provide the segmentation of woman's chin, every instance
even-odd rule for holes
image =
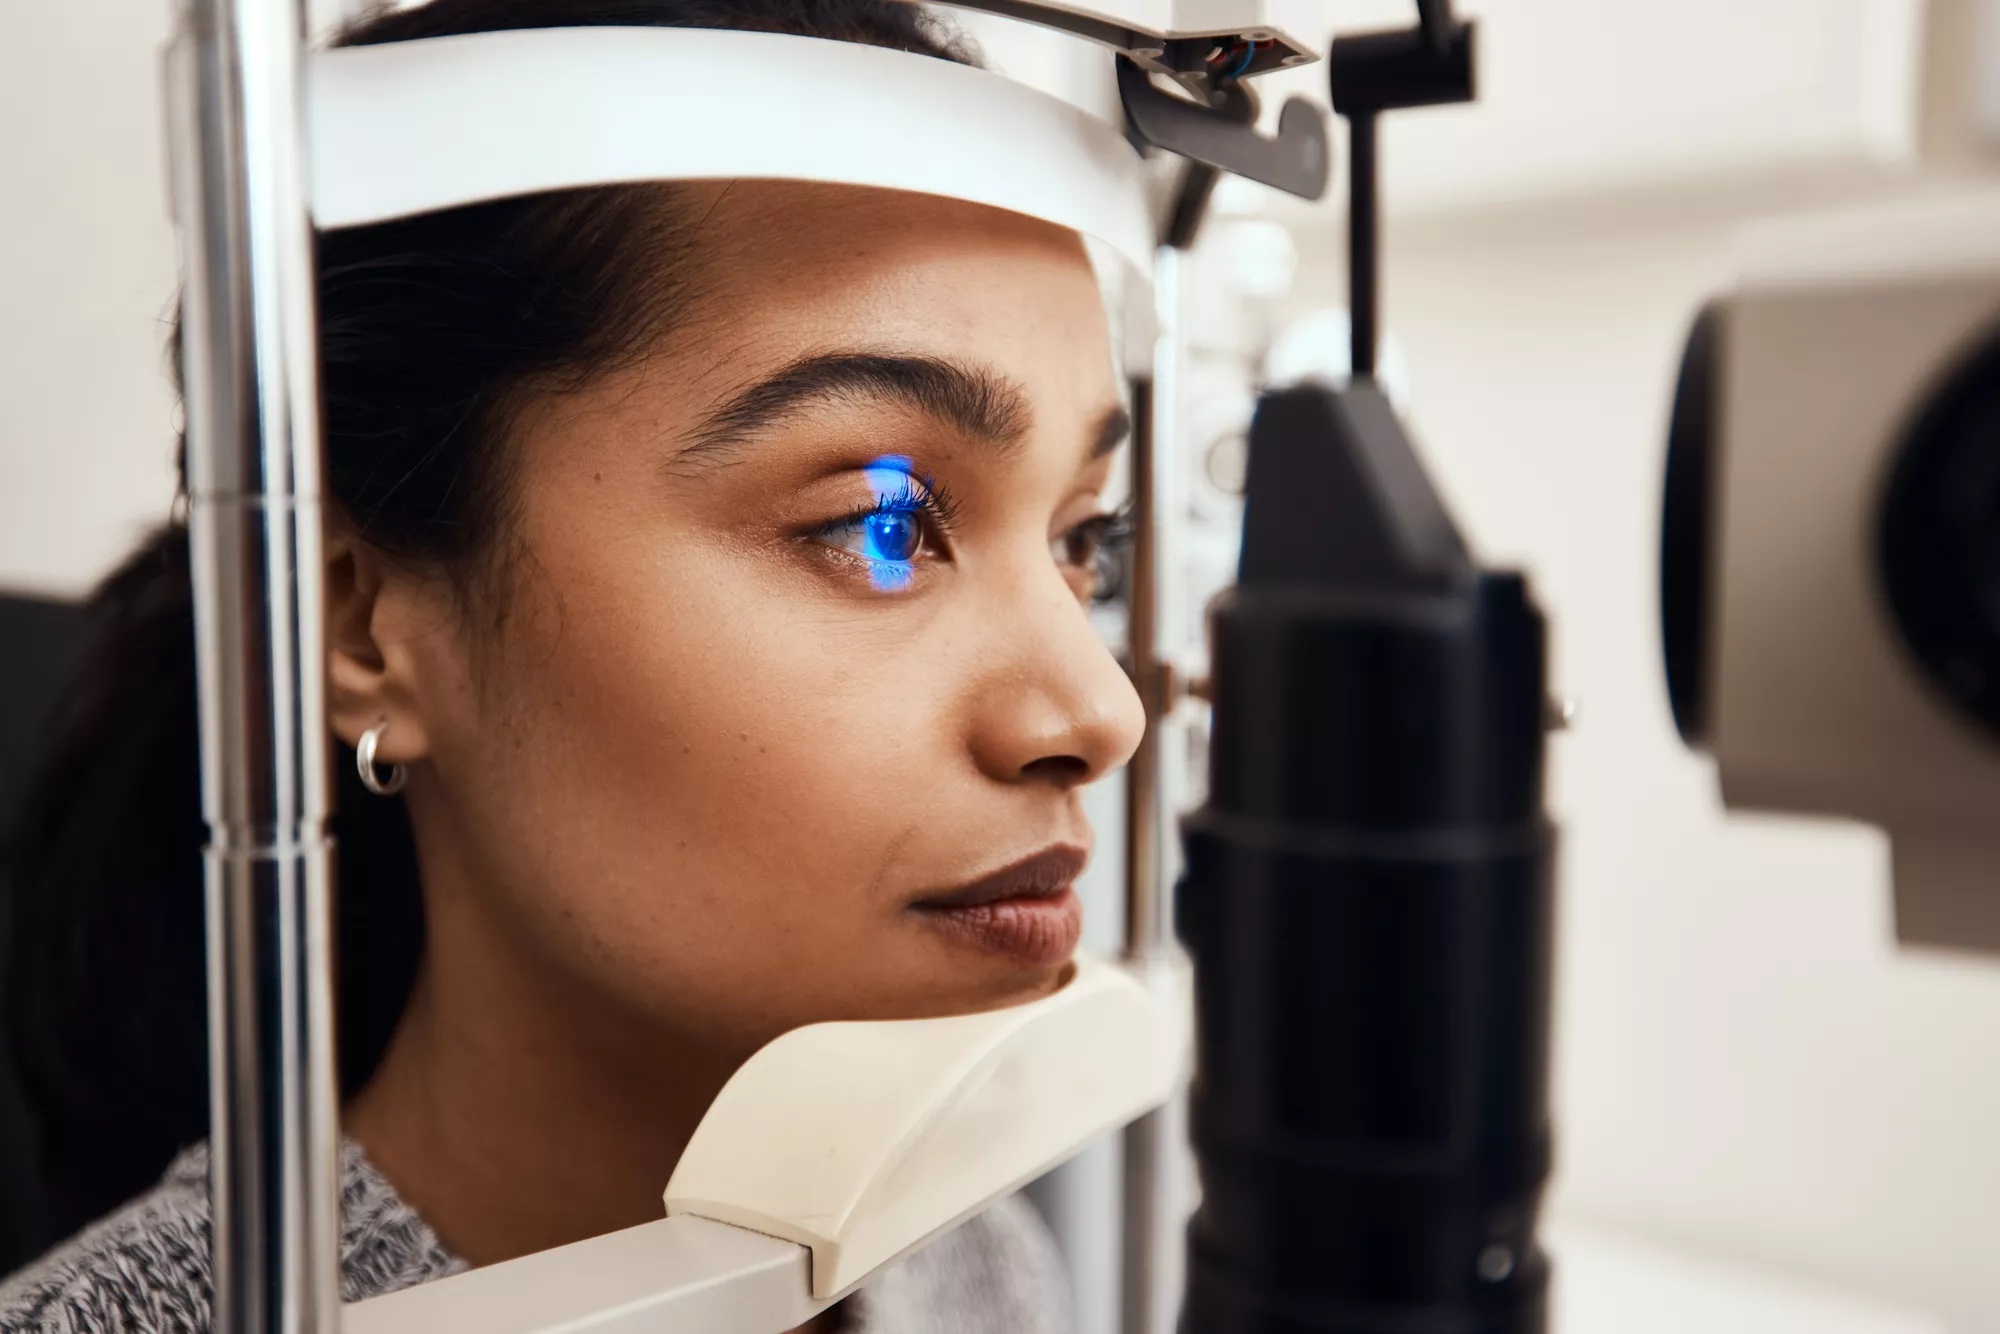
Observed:
[[[1072,951],[1061,959],[1029,963],[988,957],[955,948],[945,963],[947,971],[922,1012],[931,1016],[983,1012],[1028,1003],[1050,996],[1067,985],[1077,970]]]

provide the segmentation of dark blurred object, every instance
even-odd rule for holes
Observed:
[[[1195,962],[1197,1033],[1191,1123],[1203,1194],[1191,1230],[1184,1334],[1526,1334],[1544,1328],[1547,1266],[1533,1232],[1551,1155],[1547,1089],[1554,834],[1543,813],[1544,624],[1520,576],[1475,567],[1381,393],[1366,382],[1340,393],[1311,387],[1266,396],[1254,424],[1240,583],[1211,612],[1213,725],[1209,801],[1185,822],[1187,866],[1178,899],[1178,929]]]
[[[1883,591],[1904,642],[1939,694],[1996,737],[2000,737],[2000,335],[1986,337],[1948,376],[1917,417],[1895,458],[1881,502],[1877,547]]]
[[[1230,108],[1232,99],[1249,96],[1234,80],[1257,69],[1234,70],[1223,87],[1206,89],[1204,99],[1213,94],[1216,105],[1203,105],[1155,87],[1147,70],[1122,56],[1114,62],[1127,135],[1135,141],[1215,169],[1236,174],[1305,199],[1316,200],[1324,193],[1331,168],[1331,151],[1323,113],[1304,98],[1289,98],[1281,109],[1274,136],[1260,135],[1254,123],[1255,98],[1248,101],[1254,115],[1247,120]],[[1277,48],[1265,41],[1263,68],[1268,68]]]
[[[1710,583],[1710,503],[1714,488],[1712,448],[1720,387],[1719,365],[1722,312],[1712,304],[1698,315],[1689,334],[1677,378],[1663,488],[1660,594],[1662,636],[1669,703],[1677,730],[1687,745],[1698,749],[1705,743],[1708,723],[1702,659],[1709,632],[1707,591]]]
[[[1349,127],[1348,257],[1352,371],[1356,378],[1371,378],[1375,374],[1379,312],[1379,209],[1378,120],[1387,111],[1468,102],[1476,96],[1476,46],[1474,25],[1453,21],[1448,0],[1423,0],[1420,28],[1341,36],[1332,42],[1327,57],[1331,103]]]
[[[67,602],[20,596],[0,596],[0,839],[8,841],[31,774],[46,744],[47,726],[81,656],[88,635],[84,608]],[[37,1172],[35,1146],[9,1055],[0,1055],[0,1274],[11,1272],[54,1242]],[[0,841],[0,961],[6,960],[13,899],[4,842]]]

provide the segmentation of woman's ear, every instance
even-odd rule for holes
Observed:
[[[325,544],[326,640],[329,720],[334,732],[351,746],[370,728],[388,723],[377,749],[378,764],[407,763],[425,758],[430,748],[416,668],[423,656],[410,641],[412,600],[421,596],[416,579],[344,529],[329,522]]]

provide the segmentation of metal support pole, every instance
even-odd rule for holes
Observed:
[[[331,999],[329,771],[325,720],[319,421],[311,230],[303,191],[302,72],[305,19],[303,0],[182,0],[167,69],[174,202],[184,276],[181,350],[187,422],[188,517],[195,604],[208,900],[214,1327],[223,1334],[332,1334],[338,1323],[337,1117]]]
[[[1171,716],[1177,694],[1171,651],[1178,642],[1169,615],[1179,518],[1174,502],[1175,395],[1178,391],[1178,250],[1163,247],[1155,258],[1158,336],[1151,377],[1134,380],[1132,501],[1135,523],[1128,635],[1133,676],[1145,707],[1147,729],[1127,769],[1126,836],[1126,962],[1142,977],[1153,977],[1165,991],[1181,984],[1181,954],[1174,935],[1171,890],[1176,858],[1173,818],[1179,784],[1172,767],[1181,761]],[[1133,1123],[1123,1133],[1123,1222],[1122,1325],[1124,1334],[1171,1334],[1178,1319],[1182,1284],[1186,1195],[1185,1098],[1178,1094],[1166,1106]]]
[[[1131,505],[1134,519],[1128,603],[1128,640],[1132,675],[1144,708],[1146,727],[1126,770],[1125,847],[1125,946],[1128,957],[1151,954],[1164,934],[1160,886],[1160,804],[1159,727],[1163,668],[1159,658],[1157,625],[1158,587],[1157,443],[1154,378],[1149,375],[1132,379]]]
[[[1356,381],[1373,379],[1376,372],[1380,301],[1379,292],[1379,209],[1377,151],[1377,115],[1372,112],[1356,112],[1350,116],[1349,289],[1352,376]]]

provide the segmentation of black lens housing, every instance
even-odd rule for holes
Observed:
[[[1989,335],[1953,368],[1915,416],[1886,474],[1877,527],[1877,563],[1882,591],[1904,643],[1926,678],[1963,714],[2000,738],[2000,335]]]
[[[1686,745],[1699,750],[1706,745],[1710,720],[1706,680],[1710,617],[1709,594],[1714,544],[1712,495],[1721,404],[1724,307],[1714,302],[1700,311],[1686,340],[1673,403],[1665,465],[1660,552],[1660,614],[1667,689],[1675,725]]]
[[[1176,924],[1196,966],[1196,1059],[1189,1114],[1203,1197],[1190,1228],[1184,1334],[1533,1334],[1545,1325],[1547,1266],[1533,1235],[1550,1159],[1548,1079],[1554,834],[1543,812],[1545,626],[1520,575],[1475,568],[1381,395],[1366,386],[1268,394],[1252,429],[1245,549],[1239,584],[1212,607],[1210,786],[1206,804],[1188,818]]]

